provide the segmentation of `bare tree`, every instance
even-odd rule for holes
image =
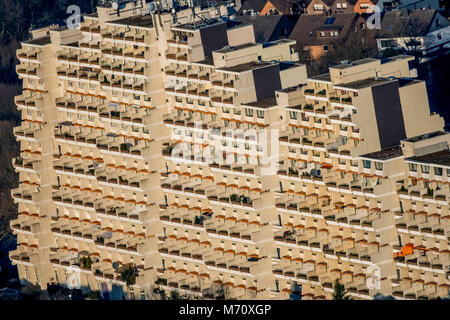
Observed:
[[[425,48],[425,40],[424,34],[427,27],[425,23],[421,21],[419,17],[412,17],[410,16],[401,26],[399,31],[400,39],[407,53],[416,57],[420,56]]]

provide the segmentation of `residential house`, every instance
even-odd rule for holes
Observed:
[[[377,5],[382,11],[405,10],[433,9],[437,9],[439,10],[445,7],[445,1],[439,0],[379,0]]]
[[[259,43],[274,41],[280,39],[287,39],[295,26],[299,18],[299,15],[282,15],[260,16],[252,16],[244,15],[242,16],[237,16],[237,21],[239,22],[252,24],[254,29],[255,37],[255,41]]]
[[[353,13],[353,8],[357,0],[312,0],[308,6],[306,10],[306,14],[320,14],[341,13]]]
[[[354,12],[359,14],[372,13],[375,11],[374,6],[376,6],[378,2],[378,0],[358,0],[354,6]]]
[[[240,8],[238,12],[239,15],[261,15],[259,16],[275,15],[292,14],[293,1],[291,0],[246,0],[241,2]]]
[[[402,11],[396,11],[386,12],[382,19],[381,26],[376,35],[377,46],[379,51],[383,51],[389,49],[405,51],[418,57],[422,61],[446,51],[450,48],[450,22],[436,10],[418,10],[409,12],[404,10]]]
[[[345,14],[334,14],[330,16],[313,14],[301,15],[296,25],[288,38],[295,40],[299,52],[309,52],[310,58],[314,61],[337,45],[346,43],[344,42],[353,37],[360,38],[366,34],[365,22],[364,18],[354,13],[347,13]]]

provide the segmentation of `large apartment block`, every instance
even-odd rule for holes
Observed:
[[[366,59],[331,67],[328,74],[308,78],[290,39],[256,44],[252,25],[225,19],[227,6],[181,10],[175,16],[167,13],[145,14],[129,3],[119,12],[108,5],[99,6],[96,14],[85,15],[79,29],[52,26],[32,31],[32,39],[22,43],[17,71],[23,82],[23,93],[15,99],[23,121],[14,131],[21,148],[21,156],[12,160],[21,182],[11,193],[18,206],[19,218],[11,222],[19,247],[10,254],[23,282],[35,283],[45,289],[48,283],[82,287],[82,291],[99,290],[105,299],[153,299],[173,290],[197,299],[331,299],[334,281],[339,278],[354,299],[371,299],[378,293],[405,299],[425,299],[448,296],[450,167],[450,135],[442,131],[444,120],[429,111],[425,82],[415,80],[410,56],[398,56],[383,60]]]

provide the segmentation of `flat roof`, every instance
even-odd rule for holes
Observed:
[[[122,19],[109,21],[105,22],[108,24],[115,24],[139,27],[153,28],[153,20],[151,16],[150,15],[147,15],[143,16],[134,16]]]
[[[427,139],[432,138],[434,137],[448,134],[447,132],[441,131],[436,131],[434,132],[425,134],[405,139],[402,141],[412,142],[416,142],[418,141]]]
[[[392,147],[388,148],[375,152],[359,156],[362,158],[366,158],[383,161],[399,157],[403,155],[402,149],[401,146],[394,146],[396,147]]]
[[[205,59],[200,61],[194,62],[191,63],[194,65],[202,65],[213,66],[214,68],[215,64],[214,66],[214,61],[212,57],[208,57]]]
[[[239,50],[252,47],[261,46],[261,44],[255,43],[245,43],[247,44],[243,44],[236,46],[226,46],[220,49],[216,50],[214,50],[214,52],[225,53]]]
[[[246,63],[230,67],[228,67],[218,68],[217,71],[223,71],[234,72],[239,73],[256,69],[271,66],[277,64],[277,63],[265,61],[254,61]]]
[[[216,19],[211,19],[204,21],[200,21],[189,23],[178,25],[172,27],[172,30],[193,31],[203,28],[215,25],[223,24],[227,24],[224,21]]]
[[[407,158],[408,159],[404,159],[408,161],[417,162],[431,164],[441,165],[445,166],[450,167],[450,150],[446,149],[447,150],[444,150],[428,154],[420,156]]]
[[[288,61],[279,61],[280,71],[283,71],[288,69],[297,67],[302,66],[304,65],[299,63]]]
[[[407,55],[398,55],[390,57],[382,59],[381,60],[381,64],[382,64],[394,61],[405,60],[413,60],[414,58],[413,56]]]
[[[273,97],[269,97],[257,100],[258,101],[242,104],[243,106],[247,106],[261,108],[269,108],[275,106],[277,106],[277,104],[275,96],[271,96]]]
[[[290,43],[294,43],[296,42],[295,40],[287,39],[281,39],[277,40],[268,42],[264,42],[263,44],[263,48],[271,47],[272,46],[286,44]]]
[[[327,74],[323,74],[308,78],[308,80],[316,81],[320,81],[331,82],[331,78],[329,73],[325,73]]]
[[[347,63],[343,63],[332,67],[330,68],[343,69],[344,69],[352,67],[358,65],[360,65],[376,61],[378,61],[378,59],[370,58],[365,58],[363,59],[362,59]]]
[[[376,85],[397,81],[399,79],[385,78],[368,78],[366,79],[360,80],[352,82],[347,83],[343,83],[334,85],[334,87],[340,87],[344,88],[355,89],[355,90]]]
[[[51,42],[50,36],[46,35],[48,36],[39,37],[39,38],[32,39],[28,41],[22,42],[26,44],[42,46],[50,44]]]
[[[414,84],[423,82],[423,80],[412,79],[406,78],[398,78],[399,86],[402,87]]]
[[[283,92],[287,93],[295,91],[300,91],[303,86],[306,86],[301,84],[297,86],[294,86],[282,89],[276,90],[276,92]]]

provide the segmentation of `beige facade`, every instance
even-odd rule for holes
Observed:
[[[367,59],[331,68],[329,74],[307,79],[306,69],[292,48],[296,41],[285,40],[256,45],[252,25],[221,22],[213,17],[215,10],[205,9],[204,15],[211,19],[192,21],[188,12],[180,12],[176,24],[170,15],[109,15],[108,8],[99,8],[98,14],[86,16],[79,30],[54,27],[35,31],[33,40],[22,43],[17,71],[24,82],[24,91],[15,101],[22,114],[22,124],[14,130],[21,145],[21,156],[12,162],[20,175],[20,186],[11,192],[19,208],[19,218],[10,223],[20,246],[9,255],[18,268],[21,279],[46,287],[51,281],[65,285],[77,274],[84,290],[109,290],[119,286],[128,299],[155,298],[154,289],[176,290],[193,298],[260,299],[286,299],[301,286],[303,299],[331,299],[334,280],[339,278],[355,299],[371,299],[377,292],[407,298],[447,296],[448,238],[449,162],[431,155],[448,153],[449,137],[444,133],[425,134],[442,130],[443,121],[438,115],[430,115],[424,82],[397,78],[415,76],[408,66],[409,57],[401,56],[385,61]],[[137,270],[136,280],[129,286],[121,273],[128,268]],[[375,270],[380,283],[373,285],[366,280]],[[397,126],[392,133],[384,127],[386,120]],[[385,118],[387,105],[393,109],[390,120]],[[414,171],[414,162],[426,167],[423,171]],[[392,105],[386,104],[385,97],[392,97]]]

